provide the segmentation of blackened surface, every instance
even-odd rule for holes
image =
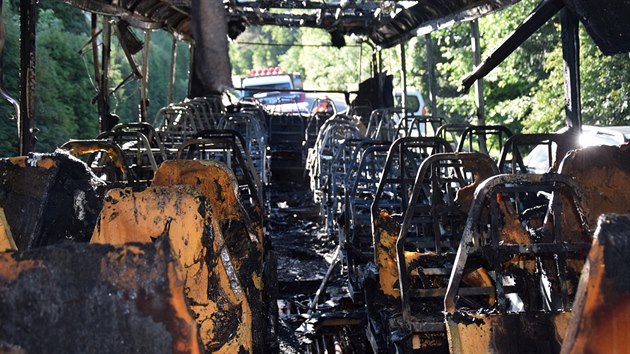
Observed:
[[[223,92],[227,89],[232,87],[230,62],[228,54],[227,25],[223,3],[215,0],[209,1],[192,0],[190,13],[192,22],[192,35],[196,45],[194,53],[194,64],[192,70],[192,77],[190,97],[200,97]]]
[[[517,0],[497,0],[489,1],[485,0],[481,1],[477,0],[433,0],[431,1],[417,1],[410,7],[397,12],[393,19],[373,28],[369,36],[372,41],[385,48],[390,47],[417,34],[412,34],[414,29],[421,27],[429,27],[436,28],[451,21],[471,20],[495,10],[498,10],[517,2]]]
[[[609,55],[626,52],[630,51],[630,20],[630,7],[628,1],[624,0],[565,0],[566,5],[570,8],[577,14],[587,31],[604,54]]]
[[[229,342],[236,334],[242,318],[242,306],[231,302],[229,294],[225,294],[222,288],[218,286],[208,286],[207,293],[208,298],[222,310],[212,315],[210,320],[213,324],[214,336],[214,341],[210,346],[205,349],[209,352],[213,352],[220,349],[224,344]],[[205,263],[210,271],[208,275],[208,284],[221,284],[220,276],[214,270],[218,269],[218,260],[221,259],[221,255],[215,252],[213,245],[215,235],[214,234],[210,224],[208,224],[204,233],[202,240],[202,244],[206,250],[205,257]],[[191,304],[195,306],[200,304]]]
[[[496,353],[524,354],[551,353],[558,353],[560,350],[560,345],[556,339],[552,314],[528,314],[521,313],[512,315],[499,315],[492,324],[490,346],[491,352]]]
[[[359,105],[369,103],[373,109],[393,107],[394,106],[393,91],[393,75],[388,75],[381,73],[376,77],[372,77],[364,81],[359,84],[359,92],[358,92],[354,102]],[[365,117],[361,117],[363,121]],[[365,119],[370,119],[367,116]],[[380,86],[379,87],[379,81],[380,79]]]
[[[452,320],[456,323],[460,323],[466,325],[470,325],[475,324],[479,326],[480,325],[484,324],[484,323],[483,319],[474,317],[464,312],[455,312],[452,316]]]
[[[173,335],[186,335],[186,328],[177,316],[169,301],[171,295],[168,284],[167,267],[172,260],[169,252],[157,251],[153,245],[137,245],[139,252],[118,252],[113,246],[69,243],[5,255],[16,260],[42,262],[42,266],[22,271],[15,280],[0,279],[0,341],[21,347],[30,353],[172,353]]]
[[[252,313],[253,335],[256,351],[262,347],[265,342],[267,318],[268,318],[267,307],[263,301],[262,292],[255,287],[251,275],[256,274],[262,277],[262,256],[250,238],[250,233],[245,219],[236,219],[234,220],[227,220],[221,223],[220,227],[231,257],[236,260],[235,265],[239,281],[244,286]],[[265,287],[269,286],[273,286],[273,284],[265,284]]]
[[[0,159],[0,205],[4,210],[18,249],[23,250],[55,243],[64,240],[89,241],[102,205],[102,196],[96,191],[95,176],[89,172],[87,167],[83,162],[62,153],[52,154],[30,154],[25,167],[16,166],[8,159]],[[56,162],[58,166],[47,169],[30,166],[29,162],[48,157]]]
[[[277,329],[279,352],[292,354],[308,352],[308,344],[312,339],[305,339],[303,331],[296,331],[304,322],[309,303],[325,275],[329,265],[326,258],[331,256],[336,245],[334,241],[329,239],[322,226],[317,223],[318,211],[312,200],[312,196],[305,185],[276,180],[276,175],[272,174],[274,179],[270,191],[271,214],[267,227],[277,258],[277,276],[280,304],[279,325]],[[327,300],[339,293],[340,273],[335,271],[322,300]]]
[[[212,321],[215,325],[215,339],[219,340],[216,346],[209,348],[214,351],[219,349],[226,343],[230,342],[237,332],[242,316],[242,306],[231,306],[227,304],[219,304],[223,310],[215,312],[212,316]]]
[[[604,247],[604,257],[606,277],[614,281],[619,290],[630,291],[630,215],[606,214],[599,218],[599,226],[595,237]]]

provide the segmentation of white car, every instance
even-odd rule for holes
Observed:
[[[630,126],[615,126],[603,127],[583,125],[579,141],[580,146],[584,147],[600,145],[619,145],[630,141]],[[538,145],[525,157],[523,161],[530,173],[544,173],[548,171],[550,165],[548,155],[547,146]],[[566,132],[568,128],[564,127],[555,133],[562,133]],[[556,145],[552,144],[552,154],[555,155]]]

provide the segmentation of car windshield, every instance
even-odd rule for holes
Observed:
[[[262,90],[270,91],[277,90],[289,90],[292,88],[290,82],[282,82],[284,83],[262,84],[258,84],[254,86],[248,86],[244,92],[243,97],[253,97]],[[259,89],[261,90],[246,90],[251,88]]]

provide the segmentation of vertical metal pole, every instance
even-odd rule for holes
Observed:
[[[149,102],[148,97],[149,64],[150,46],[151,32],[145,29],[144,34],[143,61],[141,74],[142,74],[140,85],[140,109],[139,122],[146,122],[148,119],[148,106]]]
[[[193,91],[194,79],[195,55],[195,48],[193,44],[189,44],[189,51],[190,55],[189,60],[188,81],[189,84],[188,89],[188,97],[192,98],[191,95]]]
[[[177,40],[174,35],[173,38],[171,56],[171,60],[170,71],[169,82],[167,102],[169,104],[173,102],[174,100],[175,81],[176,77],[176,73],[177,51]]]
[[[18,123],[19,155],[25,155],[34,150],[36,139],[34,135],[35,129],[35,97],[36,79],[35,75],[36,55],[36,46],[37,0],[21,0],[20,5],[20,70],[21,92],[20,109],[21,113]]]
[[[436,96],[435,70],[434,53],[434,48],[432,39],[430,33],[425,35],[426,46],[426,50],[428,81],[428,95],[429,101],[430,113],[434,115],[438,115],[437,109]]]
[[[372,58],[371,77],[375,77],[377,72],[378,72],[378,54],[376,49],[375,49],[372,54]]]
[[[110,95],[109,84],[109,71],[111,48],[111,29],[110,18],[103,15],[102,44],[101,74],[98,97],[98,104],[100,119],[100,128],[101,132],[108,131],[117,123],[110,114],[109,99]]]
[[[99,56],[97,36],[98,30],[98,18],[97,14],[93,13],[91,15],[91,34],[92,42],[91,40],[93,62],[94,74],[96,84],[100,89],[100,79]]]
[[[377,86],[379,96],[378,97],[377,107],[374,108],[382,108],[383,104],[383,98],[382,96],[384,84],[382,75],[381,75],[383,71],[383,66],[382,51],[378,49],[378,72],[376,73],[378,88]]]
[[[581,130],[581,101],[579,65],[580,65],[579,54],[579,25],[577,17],[566,8],[561,11],[562,40],[564,77],[566,123],[570,131],[578,134]]]
[[[475,93],[475,100],[477,124],[480,125],[485,125],[485,104],[483,94],[483,78],[475,81],[474,85]],[[471,21],[471,41],[473,56],[473,69],[481,64],[481,54],[480,37],[478,21],[474,20],[475,21]]]
[[[360,50],[359,63],[358,78],[357,82],[359,83],[361,82],[362,74],[362,66],[363,60],[362,62],[363,50],[363,43],[361,40],[360,45]]]
[[[402,118],[404,121],[404,126],[406,130],[407,128],[407,91],[406,60],[406,56],[405,43],[403,40],[400,45],[401,57],[401,66],[402,88],[402,94],[401,98],[402,110]]]

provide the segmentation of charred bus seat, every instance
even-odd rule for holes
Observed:
[[[630,338],[627,334],[627,330],[630,326],[630,273],[628,267],[628,261],[630,257],[630,214],[603,214],[599,219],[592,246],[580,279],[569,326],[562,347],[562,354],[595,353],[619,353],[626,352],[630,346]]]
[[[168,353],[191,354],[203,352],[196,323],[188,308],[183,281],[177,272],[177,262],[171,251],[168,239],[159,237],[154,244],[127,244],[123,246],[95,245],[84,243],[68,243],[15,252],[0,253],[0,344],[0,352],[11,353]]]
[[[630,179],[630,143],[619,146],[594,146],[570,151],[561,162],[559,169],[559,173],[573,178],[582,188],[584,195],[584,210],[586,219],[589,225],[595,225],[600,215],[606,213],[628,213],[630,209],[630,189],[627,184]],[[562,215],[564,224],[568,226],[575,225],[580,216],[573,211]],[[590,242],[590,238],[585,241]]]
[[[243,139],[246,143],[245,147],[249,154],[256,170],[260,176],[263,186],[267,186],[270,183],[271,173],[269,166],[269,156],[267,156],[268,144],[268,134],[265,122],[265,117],[263,113],[259,111],[249,110],[243,110],[236,113],[227,113],[219,119],[218,128],[222,130],[231,130],[239,132]]]
[[[238,132],[232,131],[224,131],[221,133],[211,130],[207,130],[203,132],[205,138],[197,138],[186,141],[178,148],[177,159],[196,160],[202,160],[206,161],[213,160],[219,161],[228,166],[232,173],[236,178],[240,199],[250,215],[257,218],[262,225],[264,214],[264,187],[245,146],[243,138]]]
[[[537,175],[513,174],[492,177],[483,182],[476,190],[451,274],[444,302],[450,351],[457,353],[503,353],[558,352],[568,323],[579,275],[581,268],[574,267],[585,259],[591,243],[580,241],[588,237],[589,229],[585,219],[578,219],[575,225],[567,226],[562,221],[561,216],[573,209],[580,215],[584,215],[583,199],[578,185],[570,177],[554,174]],[[551,195],[563,194],[566,198],[562,203],[550,201],[546,225],[541,225],[538,215],[531,216],[518,200],[520,195],[537,191]],[[474,269],[483,268],[492,282],[471,282],[466,280]]]
[[[307,116],[295,113],[279,113],[267,112],[268,143],[270,150],[270,165],[271,173],[274,177],[274,183],[281,186],[302,185],[304,182],[305,170],[304,170],[306,155],[304,148],[305,143],[304,138]]]
[[[224,112],[224,108],[220,96],[208,96],[189,99],[180,102],[172,103],[160,109],[156,115],[155,124],[158,132],[165,147],[169,151],[175,151],[184,142],[193,138],[196,133],[203,130],[216,128],[221,116]]]
[[[453,123],[446,123],[439,127],[436,132],[434,136],[440,137],[449,142],[449,143],[453,148],[453,150],[456,150],[462,137],[463,132],[471,125],[467,123],[459,123],[461,124]]]
[[[389,150],[390,143],[367,140],[362,142],[357,146],[353,155],[352,162],[345,179],[345,192],[343,196],[343,212],[340,217],[339,241],[341,258],[347,272],[349,293],[355,303],[364,303],[364,298],[362,282],[364,266],[373,259],[372,237],[370,230],[370,215],[369,210],[373,196],[378,186],[378,181]]]
[[[344,210],[344,196],[347,192],[345,184],[345,180],[349,172],[352,162],[353,153],[358,146],[365,139],[353,137],[349,137],[341,140],[338,144],[339,145],[330,163],[330,175],[323,179],[324,184],[321,189],[320,214],[323,218],[324,225],[328,236],[332,239],[339,235],[341,227],[340,218]]]
[[[89,169],[84,163],[65,153],[42,154],[32,153],[27,156],[0,159],[0,173],[2,177],[0,188],[0,207],[6,217],[5,227],[9,230],[18,250],[25,250],[68,240],[88,242],[91,236],[91,231],[96,223],[102,202],[102,189],[104,185]]]
[[[583,336],[590,336],[588,326],[575,323],[586,321],[583,314],[574,314],[575,320],[570,320],[571,310],[583,311],[585,304],[580,304],[584,299],[576,298],[579,273],[588,278],[589,267],[582,270],[590,244],[591,227],[601,214],[611,212],[627,213],[630,198],[627,187],[630,157],[630,146],[624,145],[591,147],[570,151],[561,162],[558,175],[520,175],[506,185],[498,180],[485,182],[473,203],[474,214],[470,214],[458,255],[445,300],[451,351],[506,353],[528,351],[559,352],[566,332],[567,337],[566,352],[585,353]],[[476,263],[482,263],[492,276],[492,290],[498,302],[495,306],[476,307],[462,292],[461,281],[467,265],[476,259]],[[549,196],[548,210],[544,221],[527,210],[519,200],[523,193],[541,192]],[[582,279],[583,286],[605,295],[618,293],[610,288],[598,291],[598,276],[593,276],[593,285]],[[484,209],[491,220],[479,222],[474,220],[484,214]],[[618,343],[608,342],[600,348],[604,351]],[[482,198],[487,198],[489,206],[479,209]],[[526,183],[540,186],[529,191],[524,188]],[[496,190],[487,197],[491,184],[496,184]],[[507,214],[519,215],[508,224]],[[513,189],[512,197],[502,194]],[[619,318],[623,318],[623,305],[621,305]],[[565,331],[570,323],[573,329]],[[504,216],[497,219],[496,214]]]
[[[399,136],[396,122],[394,118],[396,113],[393,108],[386,108],[384,109],[377,109],[373,110],[368,119],[365,136],[368,138],[375,140],[388,141],[395,141]]]
[[[315,202],[318,203],[324,199],[323,194],[326,188],[332,172],[332,161],[339,150],[343,145],[339,143],[346,139],[356,139],[360,138],[359,130],[354,122],[348,116],[340,115],[326,121],[322,126],[314,142],[313,146],[308,148],[306,167],[310,180],[310,186]]]
[[[552,134],[516,134],[508,138],[503,145],[501,152],[501,156],[498,163],[499,169],[502,173],[539,173],[535,171],[531,171],[532,167],[525,164],[527,153],[536,149],[541,149],[547,153],[539,155],[547,162],[546,166],[543,165],[545,170],[541,172],[557,172],[559,163],[569,150],[573,149],[573,137],[566,134]],[[532,161],[537,163],[539,161]]]
[[[129,123],[120,123],[114,126],[111,130],[111,132],[138,132],[145,136],[147,139],[152,152],[155,157],[158,164],[168,159],[169,159],[169,153],[165,147],[160,136],[152,125],[146,122],[133,122]]]
[[[420,115],[406,114],[405,119],[400,119],[396,126],[397,133],[397,137],[416,137],[420,136],[429,137],[439,137],[443,139],[445,137],[437,135],[439,128],[443,126],[446,119],[442,117],[427,115]]]
[[[344,115],[340,115],[326,121],[320,129],[313,146],[308,149],[306,169],[310,178],[310,185],[314,202],[320,206],[320,215],[324,220],[327,233],[332,238],[336,222],[333,218],[341,213],[341,196],[344,191],[342,187],[343,181],[341,174],[345,175],[353,150],[361,139],[358,129],[355,124]],[[351,144],[348,142],[356,142]]]
[[[309,149],[313,147],[319,135],[319,133],[327,120],[332,119],[338,114],[337,110],[333,100],[329,98],[315,98],[309,111],[310,112],[305,127],[304,137],[305,142],[304,144],[306,149]]]
[[[441,138],[433,137],[406,137],[395,140],[390,147],[383,167],[379,177],[377,187],[370,204],[370,219],[372,246],[375,251],[373,258],[379,270],[383,270],[383,277],[379,277],[380,288],[387,296],[395,296],[393,286],[394,281],[385,280],[387,274],[393,274],[387,269],[389,264],[393,265],[394,271],[392,280],[397,280],[395,256],[390,259],[384,251],[388,247],[381,244],[381,232],[384,226],[379,224],[381,215],[394,216],[398,218],[408,209],[417,174],[423,162],[434,154],[450,152],[451,148],[449,144]],[[422,249],[434,244],[434,240],[427,237],[421,239],[415,238],[417,249]],[[396,229],[391,245],[395,244],[398,233]],[[389,242],[383,239],[384,244]]]
[[[125,156],[129,168],[134,174],[140,182],[147,183],[152,179],[158,165],[158,161],[164,161],[161,159],[156,159],[150,142],[147,136],[141,132],[136,130],[121,130],[117,131],[110,131],[101,133],[97,136],[97,140],[107,140],[118,145]]]
[[[178,264],[177,270],[184,282],[184,292],[199,329],[202,342],[206,351],[222,353],[253,352],[259,343],[254,341],[253,333],[252,310],[247,297],[247,289],[239,277],[237,265],[229,251],[228,244],[221,231],[215,228],[214,213],[210,203],[198,187],[177,185],[167,187],[157,186],[149,187],[143,190],[135,190],[131,188],[113,189],[107,194],[99,221],[95,229],[91,242],[119,245],[131,242],[152,243],[164,233],[172,245],[172,252],[176,256]]]
[[[507,139],[513,135],[513,134],[507,127],[499,125],[487,125],[477,126],[473,125],[465,128],[461,133],[456,152],[480,152],[491,156],[494,160],[498,161],[500,157],[500,151]]]
[[[138,181],[134,173],[131,169],[126,157],[121,147],[116,142],[99,139],[94,139],[90,140],[71,140],[61,145],[59,149],[64,150],[75,157],[82,159],[93,173],[106,184],[106,188],[113,188],[128,185],[136,185]]]
[[[221,233],[240,282],[244,289],[253,312],[254,334],[255,343],[262,344],[274,340],[277,314],[276,301],[276,264],[270,241],[266,237],[258,215],[249,215],[244,207],[238,189],[238,184],[232,171],[225,165],[217,161],[208,160],[202,161],[180,160],[172,160],[161,164],[153,182],[154,186],[188,185],[196,186],[205,196],[212,209],[212,221],[213,229]]]
[[[412,189],[401,215],[392,216],[389,211],[382,209],[378,192],[373,205],[373,231],[378,242],[376,250],[379,292],[372,292],[372,297],[367,299],[368,316],[371,325],[368,330],[380,329],[380,334],[373,330],[372,337],[381,336],[380,343],[396,338],[397,343],[389,343],[388,346],[397,345],[410,351],[412,347],[430,352],[447,350],[446,330],[443,319],[443,299],[470,203],[475,187],[488,177],[499,174],[493,159],[484,154],[473,152],[469,153],[437,153],[424,159],[416,174]],[[375,351],[383,349],[374,347]],[[395,333],[402,334],[396,337]]]

